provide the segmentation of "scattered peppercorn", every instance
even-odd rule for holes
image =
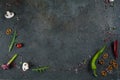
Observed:
[[[112,65],[110,65],[105,69],[108,71],[112,71],[113,69]]]
[[[101,70],[101,75],[104,76],[108,75],[107,74],[107,72],[103,70],[102,72]]]
[[[116,60],[112,59],[114,60],[111,60],[109,64],[112,65],[115,63],[117,63]]]
[[[12,33],[12,29],[11,28],[7,28],[9,29],[6,29],[6,34],[9,35]]]
[[[104,60],[102,59],[97,62],[102,65],[105,64]]]
[[[113,66],[113,68],[118,69],[118,65],[119,64],[115,63],[111,66]]]
[[[103,59],[107,59],[108,57],[108,53],[104,53],[102,57]]]

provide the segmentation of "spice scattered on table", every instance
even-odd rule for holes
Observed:
[[[110,41],[110,38],[112,37],[108,37],[104,39],[104,42],[106,42]]]
[[[75,68],[74,70],[77,75],[78,72],[78,68]]]
[[[117,63],[117,61],[113,59],[113,60],[110,61],[109,64],[112,65],[115,63]]]
[[[86,64],[87,63],[87,59],[84,59],[83,62],[83,64]]]
[[[106,71],[112,71],[113,69],[112,65],[109,65],[106,69]]]
[[[7,28],[6,31],[6,35],[10,35],[12,33],[12,29],[11,28]]]
[[[118,69],[118,63],[115,63],[112,65],[114,69]]]
[[[18,55],[19,54],[15,54],[9,61],[7,64],[0,65],[2,66],[0,67],[4,70],[5,70],[9,69],[10,66],[13,61],[15,60]]]
[[[101,70],[101,75],[103,76],[107,76],[107,72],[103,70],[102,72]]]
[[[103,59],[107,59],[108,57],[108,53],[104,53],[102,57]]]
[[[114,69],[118,69],[118,64],[116,60],[111,60],[110,63],[110,65],[112,65]]]
[[[102,59],[97,62],[102,65],[105,64],[105,61]]]

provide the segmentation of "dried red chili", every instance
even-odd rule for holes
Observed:
[[[116,60],[118,57],[118,40],[115,40],[114,43],[113,47],[114,49],[114,53]]]

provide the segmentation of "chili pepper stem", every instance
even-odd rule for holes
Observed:
[[[15,59],[18,55],[19,54],[15,54],[9,61],[7,64],[8,65],[10,65]]]

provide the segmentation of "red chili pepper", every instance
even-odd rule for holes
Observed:
[[[115,40],[114,43],[113,48],[114,46],[114,53],[116,60],[118,57],[118,40]]]

